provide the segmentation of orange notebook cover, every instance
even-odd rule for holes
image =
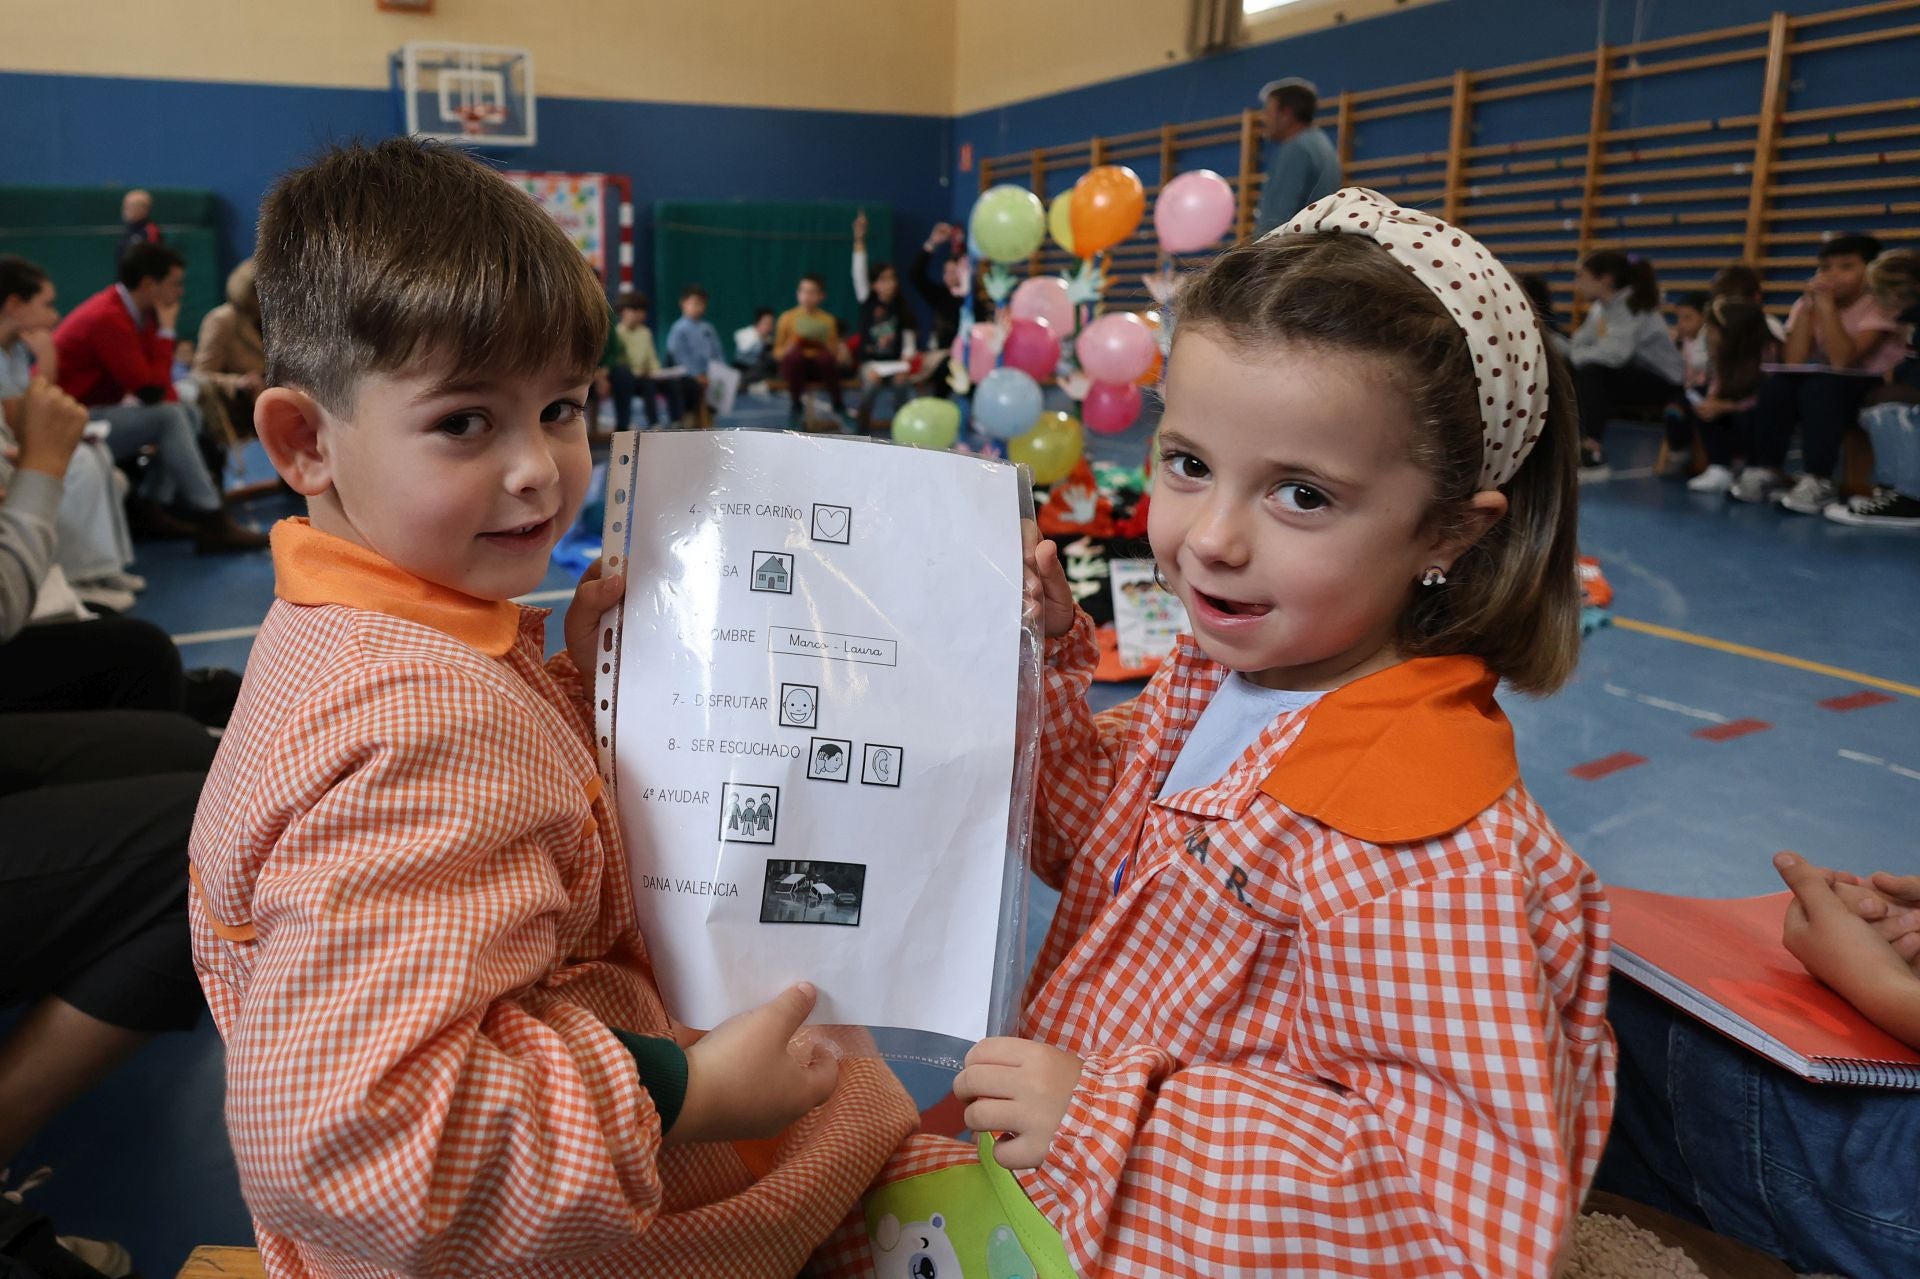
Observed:
[[[1614,968],[1700,1020],[1806,1079],[1821,1082],[1920,1090],[1920,1053],[1878,1028],[1832,990],[1807,973],[1781,942],[1781,926],[1791,893],[1723,900],[1689,898],[1609,886]]]

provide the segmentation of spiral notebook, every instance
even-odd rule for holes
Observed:
[[[1824,1083],[1920,1090],[1920,1053],[1878,1028],[1830,988],[1808,974],[1781,942],[1781,926],[1791,893],[1725,900],[1687,898],[1611,886],[1613,968],[1745,1046],[1806,1079]]]

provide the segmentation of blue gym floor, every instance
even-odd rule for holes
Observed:
[[[1736,896],[1777,890],[1770,854],[1791,848],[1821,862],[1857,868],[1919,868],[1920,756],[1920,540],[1698,496],[1649,473],[1659,438],[1653,430],[1617,423],[1609,442],[1616,478],[1582,489],[1582,551],[1599,559],[1615,589],[1614,624],[1590,636],[1573,684],[1547,701],[1507,698],[1527,782],[1570,843],[1610,882],[1691,895]],[[193,1035],[164,1037],[52,1125],[15,1166],[53,1165],[58,1175],[30,1202],[53,1215],[63,1232],[122,1240],[148,1278],[171,1275],[194,1244],[251,1242],[221,1121],[221,1043],[208,1020]],[[135,610],[178,636],[189,665],[244,666],[251,635],[272,597],[267,556],[197,559],[183,543],[143,544],[137,569],[153,582]],[[1093,442],[1099,456],[1136,466],[1145,455],[1149,425]],[[745,399],[733,425],[779,428],[786,420],[779,404]],[[564,603],[572,582],[555,570],[535,599]],[[274,499],[247,513],[263,524],[296,508]],[[1097,705],[1112,704],[1131,690],[1095,687]],[[1629,628],[1634,622],[1668,628],[1693,640]],[[1036,887],[1034,913],[1043,919],[1053,901]],[[266,473],[256,451],[250,459],[256,478]]]

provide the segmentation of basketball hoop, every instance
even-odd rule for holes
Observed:
[[[480,104],[468,103],[455,108],[455,113],[461,124],[463,134],[470,137],[481,136],[505,122],[509,112],[502,106],[491,104]]]

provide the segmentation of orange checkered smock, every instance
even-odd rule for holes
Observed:
[[[771,1145],[662,1147],[658,1116],[630,1055],[608,1029],[670,1033],[634,918],[626,858],[597,774],[587,690],[565,653],[543,664],[544,611],[466,597],[409,576],[371,552],[289,520],[273,531],[278,595],[252,651],[241,696],[203,793],[192,842],[194,961],[227,1048],[227,1123],[269,1275],[791,1276],[851,1206],[916,1119],[911,1102],[878,1061],[846,1061],[834,1097]]]
[[[1022,1034],[1083,1056],[1087,1066],[1044,1165],[1018,1178],[1085,1276],[1333,1275],[1549,1277],[1601,1154],[1611,1112],[1614,1049],[1606,1022],[1607,910],[1597,878],[1563,843],[1519,781],[1509,725],[1493,701],[1494,679],[1476,658],[1412,659],[1277,718],[1219,781],[1158,800],[1157,795],[1193,725],[1227,672],[1186,637],[1139,699],[1095,717],[1085,701],[1098,650],[1084,614],[1072,634],[1050,644],[1034,869],[1064,894],[1028,991]],[[972,1158],[972,1146],[916,1136],[881,1176],[886,1183]],[[849,1223],[826,1250],[841,1272],[868,1273],[860,1224]]]

